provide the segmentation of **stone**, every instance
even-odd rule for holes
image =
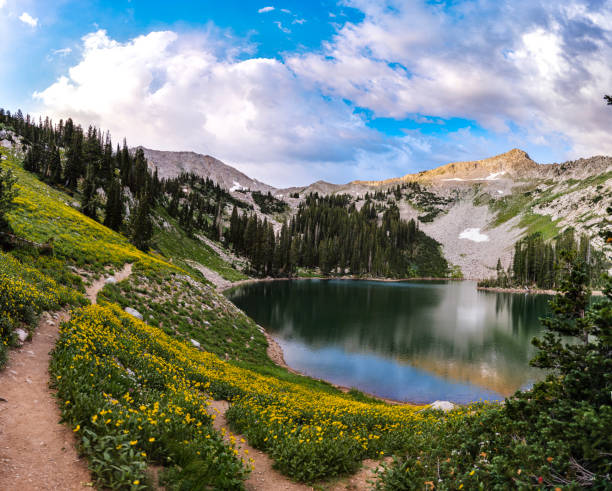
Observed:
[[[23,329],[19,328],[13,331],[14,334],[17,335],[18,338],[21,343],[25,342],[28,336],[28,332]]]
[[[441,410],[445,412],[452,411],[457,406],[451,402],[447,401],[438,401],[440,400],[433,402],[428,408],[428,409],[432,409]]]
[[[194,339],[190,339],[191,344],[197,348],[200,348],[201,344],[196,340]]]
[[[135,309],[130,307],[125,307],[124,310],[127,313],[135,317],[140,320],[143,320],[143,315]]]
[[[117,282],[117,280],[113,277],[109,277],[105,279],[105,284],[116,284]]]

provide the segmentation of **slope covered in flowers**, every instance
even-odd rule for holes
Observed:
[[[71,280],[64,274],[57,274],[62,267],[57,261],[46,257],[33,258],[29,257],[28,262],[32,263],[40,269],[26,265],[13,256],[0,251],[0,328],[0,368],[5,364],[8,347],[17,343],[14,333],[16,329],[22,328],[31,334],[34,329],[38,315],[45,310],[54,310],[66,305],[84,305],[86,301],[81,292],[74,288],[64,286]],[[55,273],[56,279],[41,271],[46,271],[51,274]],[[62,279],[61,283],[55,280]]]

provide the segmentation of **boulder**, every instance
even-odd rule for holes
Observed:
[[[196,340],[194,339],[190,339],[191,344],[197,348],[200,348],[201,344]]]
[[[113,277],[109,277],[105,279],[105,284],[116,284],[117,282],[117,280]]]
[[[28,332],[23,329],[19,328],[17,330],[16,328],[13,332],[18,338],[21,343],[25,342],[28,336]]]
[[[451,402],[447,401],[438,401],[440,400],[433,402],[428,408],[428,409],[432,409],[441,410],[445,412],[452,411],[457,406]]]
[[[125,307],[124,311],[129,314],[135,317],[140,320],[143,320],[143,315],[135,309],[130,307]]]

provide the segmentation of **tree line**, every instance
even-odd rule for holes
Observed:
[[[497,273],[496,277],[479,282],[479,286],[508,288],[529,286],[544,289],[558,289],[564,279],[563,269],[559,267],[562,254],[572,253],[584,263],[584,268],[591,286],[596,286],[600,283],[602,275],[607,271],[609,264],[603,252],[592,248],[589,238],[583,234],[577,238],[573,229],[569,228],[550,241],[545,241],[540,233],[531,234],[521,239],[515,243],[512,261],[507,270],[504,270],[499,259],[497,265]]]
[[[320,196],[316,193],[308,196],[298,207],[296,215],[283,225],[277,235],[266,217],[262,220],[254,214],[249,215],[245,212],[240,215],[235,207],[232,213],[225,241],[238,253],[248,258],[254,273],[259,275],[288,276],[295,274],[297,268],[319,268],[322,274],[346,274],[396,278],[424,276],[445,277],[448,273],[448,265],[441,252],[439,243],[422,232],[414,220],[401,220],[398,207],[393,203],[385,207],[381,217],[370,199],[366,200],[359,210],[349,195]]]

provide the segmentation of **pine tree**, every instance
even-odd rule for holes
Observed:
[[[50,163],[49,167],[50,179],[51,183],[56,184],[60,184],[62,177],[62,168],[61,159],[58,147],[53,146],[50,151]]]
[[[105,225],[114,230],[119,231],[123,225],[124,209],[121,180],[117,169],[106,191],[107,196],[104,225]]]
[[[131,238],[131,242],[139,249],[145,252],[149,250],[153,233],[153,227],[150,206],[150,196],[147,188],[141,194],[132,220],[131,227],[132,231]]]
[[[81,131],[75,130],[72,134],[73,136],[66,153],[67,158],[65,170],[65,181],[68,188],[75,190],[77,186],[78,180],[83,174],[84,167],[82,150],[83,140],[83,136]]]
[[[97,208],[98,204],[96,180],[94,166],[90,164],[85,178],[83,182],[83,187],[81,195],[81,209],[82,213],[91,218],[97,221]]]

